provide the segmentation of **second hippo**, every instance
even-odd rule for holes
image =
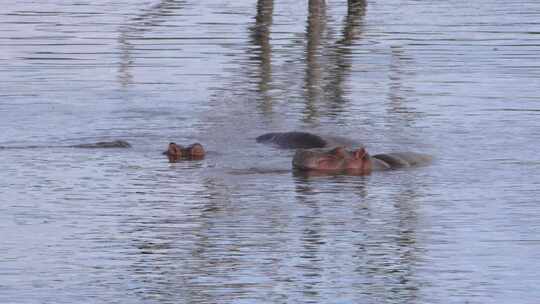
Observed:
[[[338,147],[331,149],[300,149],[296,151],[292,163],[294,169],[302,171],[316,171],[332,173],[342,173],[352,175],[367,175],[374,171],[386,170],[420,165],[429,163],[433,159],[429,155],[411,152],[404,152],[380,154],[371,156],[365,148],[359,148],[355,150],[349,150],[343,147]]]
[[[322,136],[306,132],[293,131],[291,132],[277,132],[267,133],[259,136],[255,139],[259,143],[263,143],[272,144],[280,148],[287,149],[303,149],[320,148],[340,146],[350,146],[354,143],[347,139],[335,136]]]
[[[169,160],[169,162],[174,163],[178,161],[183,159],[192,160],[198,160],[203,159],[206,153],[203,147],[200,143],[195,143],[186,147],[177,144],[173,142],[170,142],[167,151],[162,153],[167,156]]]

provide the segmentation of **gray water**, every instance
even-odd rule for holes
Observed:
[[[347,7],[347,1],[238,0],[178,1],[6,1],[0,11],[0,146],[57,146],[120,139],[131,142],[133,149],[78,149],[60,148],[0,149],[0,303],[538,303],[540,276],[540,2],[533,0],[418,1],[374,0]],[[359,176],[301,177],[289,171],[293,152],[256,144],[255,137],[268,131],[303,130],[348,138],[365,145],[370,152],[411,151],[429,153],[436,159],[430,166]],[[161,153],[170,141],[188,144],[199,140],[210,152],[205,160],[170,164]]]

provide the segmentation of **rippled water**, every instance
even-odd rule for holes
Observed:
[[[63,148],[0,149],[0,303],[538,303],[540,276],[540,155],[540,2],[531,0],[515,1],[351,1],[304,1],[57,1],[7,1],[0,13],[0,146],[58,146],[118,139],[128,140],[134,148],[95,150]],[[374,153],[403,150],[431,153],[436,160],[431,166],[358,177],[300,177],[289,172],[292,153],[257,144],[254,138],[267,131],[305,130],[351,138]],[[210,151],[206,160],[171,164],[159,153],[173,140],[181,143],[202,142]]]

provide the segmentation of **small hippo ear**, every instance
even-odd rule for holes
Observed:
[[[355,159],[362,159],[367,153],[365,149],[366,148],[361,148],[354,150],[353,153]]]
[[[335,148],[330,152],[333,154],[340,157],[344,157],[347,153],[345,147],[339,146]]]
[[[191,155],[194,156],[204,156],[205,152],[204,148],[203,147],[199,142],[193,144],[189,147],[188,148],[189,150]]]
[[[164,153],[167,155],[172,155],[177,157],[181,157],[182,155],[182,151],[184,148],[180,145],[175,144],[177,143],[171,142],[168,147],[167,151]]]
[[[179,149],[183,149],[185,148],[181,145],[179,145],[173,142],[169,143],[169,150],[172,149],[176,149],[174,150]]]

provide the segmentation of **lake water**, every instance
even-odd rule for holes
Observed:
[[[242,0],[174,1],[128,0],[102,1],[6,1],[0,12],[0,147],[57,146],[120,139],[131,142],[133,149],[78,149],[62,148],[0,149],[0,303],[528,303],[537,303],[540,298],[540,19],[540,2],[533,0],[420,1],[402,0],[344,1]],[[255,137],[265,132],[299,130],[346,137],[365,145],[370,152],[414,151],[432,154],[436,160],[430,166],[359,176],[301,177],[290,172],[292,151],[256,144]],[[188,144],[199,140],[210,152],[205,160],[170,164],[161,153],[170,141]]]

